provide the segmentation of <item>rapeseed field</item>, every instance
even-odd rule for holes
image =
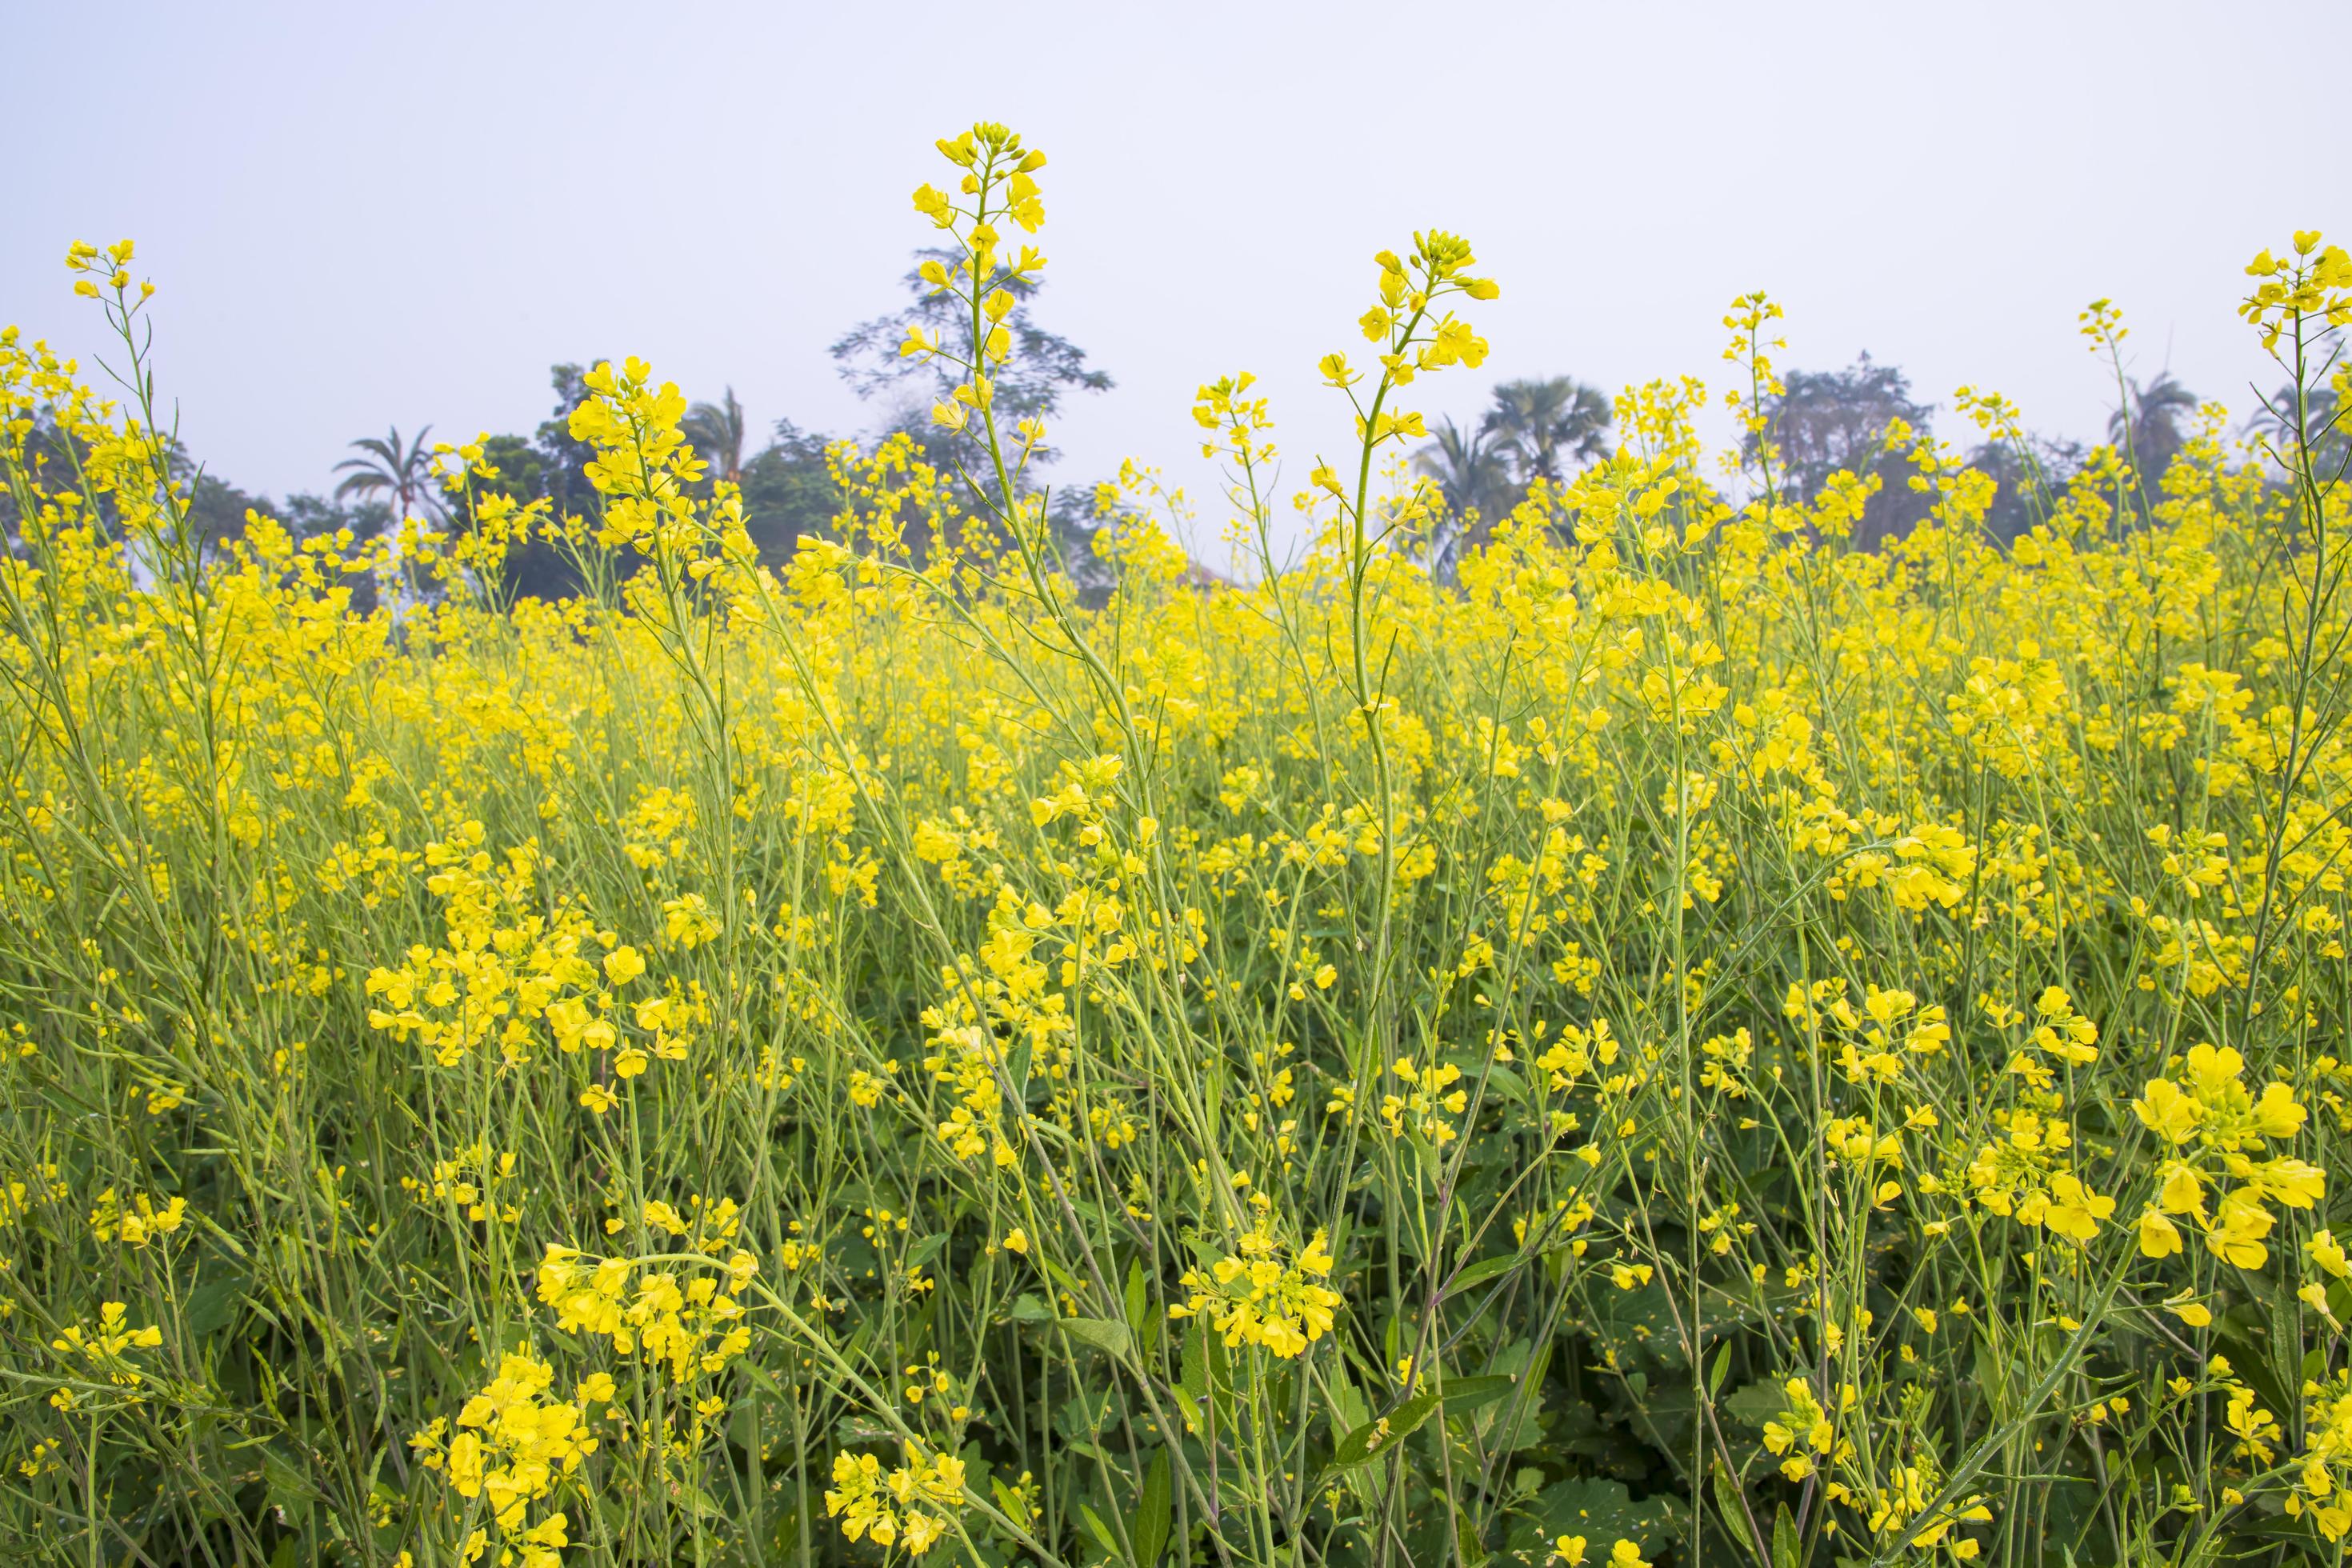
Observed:
[[[1109,599],[1081,598],[1030,467],[1047,433],[995,408],[1016,290],[1041,274],[1042,153],[991,123],[948,140],[911,224],[965,330],[903,346],[958,371],[934,447],[836,447],[843,514],[772,570],[681,429],[685,399],[637,360],[597,366],[571,424],[602,503],[579,516],[507,495],[477,443],[440,456],[457,523],[370,542],[252,522],[219,548],[191,532],[131,245],[73,247],[74,285],[114,329],[116,380],[0,333],[0,452],[15,534],[1,564],[0,1555],[89,1565],[934,1563],[1288,1568],[2341,1563],[2352,1523],[2352,1223],[2331,1150],[2352,1122],[2346,928],[2352,772],[2337,329],[2352,319],[2352,260],[2308,233],[2254,258],[2242,313],[2291,386],[2260,437],[2210,414],[2162,474],[2104,448],[2063,484],[2040,474],[2011,403],[1964,390],[1956,407],[2013,452],[2035,523],[2012,541],[1987,530],[1997,481],[1923,430],[1887,432],[1927,519],[1877,548],[1853,539],[1876,472],[1791,498],[1771,437],[1779,310],[1759,294],[1730,307],[1727,394],[1683,378],[1625,392],[1615,454],[1493,520],[1455,519],[1408,464],[1429,382],[1479,366],[1488,279],[1466,241],[1435,230],[1401,240],[1334,309],[1325,395],[1354,406],[1352,447],[1289,455],[1248,374],[1203,385],[1193,413],[1247,580],[1206,581],[1170,541],[1191,503],[1141,466],[1101,494]],[[502,566],[523,542],[562,550],[586,587],[560,604],[509,594]],[[1727,400],[1746,438],[1727,459],[1695,432]],[[2084,312],[2087,347],[2112,356],[2125,327],[2105,301]]]

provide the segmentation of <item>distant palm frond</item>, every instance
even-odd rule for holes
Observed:
[[[423,515],[446,519],[446,508],[430,468],[430,449],[425,442],[431,427],[428,424],[404,443],[396,426],[391,427],[385,438],[361,437],[349,444],[362,454],[335,464],[334,472],[349,471],[333,492],[338,501],[353,498],[385,500],[392,503],[399,520]]]

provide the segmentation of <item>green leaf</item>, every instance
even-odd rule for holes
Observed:
[[[1149,1306],[1146,1278],[1141,1260],[1139,1257],[1131,1261],[1125,1286],[1124,1308],[1127,1323],[1133,1334],[1139,1340],[1143,1337]]]
[[[1103,1319],[1075,1318],[1058,1320],[1059,1325],[1069,1335],[1116,1358],[1125,1358],[1130,1352],[1134,1341],[1126,1324]]]
[[[1106,1551],[1117,1556],[1121,1554],[1121,1549],[1117,1539],[1102,1520],[1090,1506],[1083,1502],[1078,1505],[1081,1515],[1094,1535]]]
[[[1719,1348],[1709,1371],[1707,1386],[1709,1399],[1713,1400],[1720,1389],[1727,1373],[1732,1345],[1727,1338]]]
[[[1204,1327],[1196,1318],[1187,1330],[1182,1347],[1179,1386],[1186,1396],[1196,1403],[1207,1400],[1210,1392],[1208,1363]]]
[[[1801,1554],[1799,1536],[1790,1510],[1785,1501],[1776,1506],[1773,1528],[1772,1554],[1773,1568],[1798,1568]]]
[[[1507,1373],[1445,1379],[1440,1393],[1441,1402],[1449,1415],[1465,1415],[1495,1403],[1507,1396],[1516,1385],[1517,1379]]]
[[[207,1338],[231,1325],[242,1303],[242,1295],[247,1280],[241,1273],[228,1273],[205,1282],[193,1292],[186,1306],[184,1321],[187,1331],[195,1338]]]
[[[1487,1068],[1484,1078],[1488,1092],[1517,1104],[1523,1104],[1528,1100],[1528,1091],[1526,1084],[1516,1072],[1507,1066],[1497,1064]]]
[[[1023,1322],[1051,1322],[1055,1316],[1039,1297],[1030,1293],[1024,1293],[1017,1298],[1011,1310],[1010,1316],[1013,1321]]]
[[[1378,1456],[1418,1428],[1440,1405],[1442,1395],[1433,1389],[1415,1394],[1385,1416],[1366,1424],[1343,1436],[1335,1447],[1329,1465],[1336,1469],[1360,1465]]]
[[[1759,1431],[1767,1422],[1776,1419],[1788,1405],[1788,1397],[1783,1388],[1766,1379],[1743,1384],[1715,1403],[1717,1411],[1748,1427]]]
[[[1168,1542],[1171,1529],[1172,1495],[1170,1458],[1165,1447],[1154,1450],[1139,1506],[1130,1521],[1130,1534],[1138,1568],[1153,1568]]]
[[[1716,1504],[1726,1531],[1752,1552],[1762,1556],[1762,1543],[1754,1540],[1750,1528],[1750,1520],[1739,1488],[1721,1460],[1717,1458],[1710,1468]]]
[[[1672,1494],[1661,1494],[1635,1501],[1623,1483],[1607,1479],[1578,1478],[1554,1483],[1541,1491],[1513,1530],[1509,1544],[1512,1552],[1537,1551],[1560,1534],[1576,1534],[1604,1544],[1629,1538],[1643,1548],[1645,1556],[1688,1538],[1688,1505]]]
[[[1456,1503],[1454,1509],[1456,1550],[1464,1568],[1481,1568],[1487,1556],[1469,1513]]]
[[[307,1519],[312,1501],[321,1495],[303,1466],[274,1446],[264,1446],[260,1451],[266,1494],[270,1505],[289,1514]]]
[[[1451,1300],[1520,1266],[1525,1260],[1520,1255],[1514,1253],[1483,1259],[1458,1271],[1445,1288],[1444,1300]]]

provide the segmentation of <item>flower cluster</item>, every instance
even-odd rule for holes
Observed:
[[[615,1354],[666,1372],[672,1382],[682,1384],[719,1372],[750,1348],[751,1331],[737,1297],[757,1273],[756,1260],[740,1249],[723,1260],[709,1259],[719,1272],[682,1273],[626,1258],[592,1258],[566,1246],[550,1244],[537,1271],[538,1300],[554,1309],[561,1329],[609,1340]],[[681,1237],[688,1234],[688,1223],[664,1204],[647,1205],[647,1222]]]
[[[144,1382],[144,1374],[127,1354],[134,1349],[154,1349],[163,1342],[159,1326],[132,1327],[126,1302],[103,1301],[97,1322],[87,1328],[78,1324],[65,1325],[49,1347],[60,1356],[82,1361],[118,1388],[136,1388]],[[51,1403],[61,1409],[71,1409],[78,1401],[71,1389],[60,1389],[51,1396]]]
[[[1455,1086],[1464,1076],[1455,1065],[1441,1062],[1422,1065],[1406,1057],[1392,1062],[1390,1072],[1404,1087],[1402,1091],[1385,1094],[1379,1109],[1380,1119],[1393,1138],[1417,1135],[1440,1148],[1458,1136],[1454,1121],[1467,1109],[1468,1092]]]
[[[903,1462],[885,1472],[875,1455],[839,1452],[833,1460],[832,1485],[823,1495],[828,1517],[839,1517],[844,1536],[852,1543],[865,1538],[886,1549],[900,1544],[916,1556],[926,1554],[946,1536],[964,1502],[965,1466],[961,1459],[945,1452],[931,1453],[918,1441],[908,1440]]]
[[[2158,1194],[2139,1217],[2140,1250],[2149,1258],[2165,1258],[2181,1250],[2180,1219],[2195,1224],[2212,1255],[2237,1268],[2260,1270],[2270,1259],[2266,1238],[2276,1223],[2270,1204],[2307,1210],[2326,1194],[2326,1172],[2288,1154],[2258,1159],[2267,1142],[2289,1140],[2300,1132],[2307,1115],[2288,1084],[2273,1079],[2256,1098],[2243,1082],[2244,1060],[2236,1049],[2199,1043],[2179,1062],[2180,1079],[2162,1076],[2148,1080],[2131,1110],[2164,1147],[2158,1173]]]
[[[185,1222],[188,1211],[185,1197],[174,1195],[159,1208],[152,1195],[138,1192],[126,1201],[118,1198],[116,1189],[110,1186],[100,1193],[89,1218],[94,1237],[100,1241],[118,1241],[128,1247],[143,1247],[159,1238],[177,1232]]]
[[[500,1358],[497,1377],[463,1405],[452,1433],[446,1418],[438,1418],[410,1438],[410,1447],[426,1468],[440,1472],[458,1497],[486,1501],[499,1528],[523,1545],[522,1568],[554,1568],[568,1540],[568,1516],[552,1511],[528,1529],[523,1525],[529,1505],[548,1497],[600,1447],[589,1427],[590,1392],[584,1390],[575,1401],[552,1398],[553,1367],[528,1354],[510,1352]]]
[[[2028,1110],[1993,1112],[2002,1137],[1979,1148],[1966,1172],[1974,1201],[2028,1227],[2046,1227],[2053,1234],[2079,1245],[2089,1242],[2115,1209],[2115,1198],[2094,1192],[2066,1163],[2074,1141],[2069,1123]]]
[[[1181,1277],[1189,1300],[1168,1309],[1171,1318],[1203,1317],[1223,1337],[1226,1347],[1260,1346],[1280,1358],[1297,1357],[1331,1330],[1343,1298],[1324,1284],[1334,1268],[1325,1235],[1319,1231],[1286,1263],[1269,1223],[1263,1220],[1239,1238],[1236,1253],[1219,1258],[1205,1269],[1189,1269]]]
[[[1853,1446],[1840,1437],[1836,1426],[1809,1382],[1802,1378],[1790,1378],[1782,1385],[1788,1403],[1780,1414],[1765,1424],[1762,1436],[1768,1452],[1783,1457],[1780,1468],[1788,1480],[1801,1481],[1812,1475],[1821,1463],[1851,1456]],[[1843,1390],[1843,1401],[1851,1407],[1858,1392],[1849,1385]]]

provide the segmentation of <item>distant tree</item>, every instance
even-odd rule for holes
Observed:
[[[730,385],[719,403],[698,402],[693,405],[682,425],[683,434],[717,477],[740,484],[742,479],[746,430],[744,411]]]
[[[2126,402],[2111,414],[2108,423],[2109,442],[2128,458],[2140,479],[2144,493],[2153,498],[2165,471],[2189,440],[2188,424],[2200,405],[2201,399],[2167,370],[2144,385],[2135,378],[2127,382]]]
[[[1509,461],[1515,484],[1523,491],[1538,478],[1556,484],[1564,478],[1564,462],[1590,463],[1607,456],[1612,413],[1610,400],[1595,388],[1567,376],[1507,381],[1495,387],[1493,405],[1482,422],[1482,432],[1491,437]]]
[[[825,460],[826,439],[803,431],[788,418],[775,425],[772,441],[740,470],[746,526],[763,562],[774,566],[790,558],[800,537],[823,531],[841,508],[844,500]]]
[[[1485,427],[1465,427],[1446,417],[1439,419],[1429,443],[1419,450],[1413,463],[1418,471],[1436,483],[1452,514],[1460,519],[1475,510],[1490,523],[1498,511],[1508,510],[1514,479],[1506,447]]]
[[[553,542],[536,535],[509,544],[504,569],[504,586],[511,597],[558,600],[576,595],[583,584],[576,567]],[[550,496],[547,458],[539,443],[514,434],[491,437],[483,442],[482,460],[496,471],[494,478],[476,479],[477,497],[499,492],[524,502]]]
[[[558,397],[551,417],[537,428],[534,445],[541,461],[544,492],[558,516],[593,517],[601,514],[601,501],[584,469],[595,455],[592,445],[572,436],[569,427],[570,416],[591,396],[583,379],[588,368],[599,361],[592,360],[585,363],[565,363],[550,367],[551,384]]]
[[[273,514],[296,538],[308,539],[349,529],[355,542],[375,539],[388,531],[393,523],[389,502],[374,499],[348,505],[313,493],[299,492],[289,495]]]
[[[910,329],[920,327],[939,342],[955,343],[969,333],[968,307],[923,280],[919,268],[928,259],[952,264],[957,258],[947,251],[919,250],[905,281],[915,301],[899,311],[860,323],[834,343],[830,351],[845,378],[861,397],[892,396],[890,426],[913,436],[937,461],[946,454],[940,434],[928,421],[929,406],[947,396],[959,379],[950,364],[928,356],[900,356],[899,350]],[[1116,384],[1109,374],[1088,366],[1085,350],[1036,324],[1031,310],[1039,285],[1033,277],[1007,284],[1016,301],[1003,323],[1014,340],[1012,358],[994,382],[994,404],[1005,429],[1024,417],[1050,418],[1071,391],[1103,392]],[[1051,449],[1042,449],[1032,461],[1051,461]]]
[[[249,493],[199,468],[187,478],[187,525],[208,555],[246,534],[248,511],[270,515],[273,504],[265,497]]]
[[[1865,352],[1848,368],[1833,372],[1790,371],[1783,379],[1783,392],[1767,398],[1762,412],[1779,457],[1778,478],[1788,498],[1807,503],[1817,498],[1832,475],[1842,470],[1881,479],[1881,489],[1870,500],[1852,540],[1857,547],[1869,548],[1908,532],[1927,512],[1929,499],[1909,489],[1910,469],[1902,454],[1886,448],[1887,431],[1897,419],[1915,428],[1926,425],[1933,407],[1912,399],[1907,377],[1895,366],[1875,364]],[[1746,456],[1752,464],[1760,456],[1758,437],[1751,433],[1745,440]]]
[[[248,511],[277,518],[299,536],[304,531],[264,494],[247,491],[210,472],[175,436],[163,443],[167,476],[184,500],[186,522],[202,552],[210,557],[247,533]],[[35,410],[23,432],[26,461],[47,490],[73,489],[87,494],[82,518],[103,537],[121,543],[124,534],[116,498],[104,489],[90,495],[77,477],[89,454],[82,442],[60,428],[49,410]],[[4,486],[0,489],[0,550],[13,552],[21,542],[13,498]],[[342,510],[313,497],[295,498],[340,515]]]
[[[392,504],[396,522],[413,517],[436,519],[446,516],[439,485],[430,473],[430,455],[424,442],[432,426],[420,427],[415,437],[404,445],[396,426],[391,428],[386,438],[362,437],[348,444],[362,454],[335,464],[335,472],[348,472],[332,494],[338,501],[354,497],[381,498]]]
[[[1995,481],[1995,497],[1983,524],[1988,534],[1997,542],[2009,544],[2048,519],[2050,507],[2057,494],[2063,491],[2083,462],[2085,452],[2079,442],[2029,436],[2030,455],[2008,441],[1988,442],[1969,454],[1968,463]]]
[[[1514,476],[1505,447],[1484,427],[1465,427],[1444,416],[1434,426],[1431,440],[1415,454],[1414,468],[1435,484],[1444,500],[1447,516],[1427,544],[1431,568],[1438,576],[1449,579],[1462,552],[1489,536],[1495,522],[1516,504]]]
[[[25,434],[25,461],[29,470],[38,475],[43,488],[52,492],[63,488],[84,489],[74,479],[78,465],[86,455],[80,445],[60,429],[51,410],[41,406],[32,412]],[[0,533],[4,533],[10,553],[21,543],[20,520],[13,495],[6,487],[0,487]],[[104,534],[111,538],[119,533],[119,523],[110,496],[101,493],[89,497],[89,520]]]

